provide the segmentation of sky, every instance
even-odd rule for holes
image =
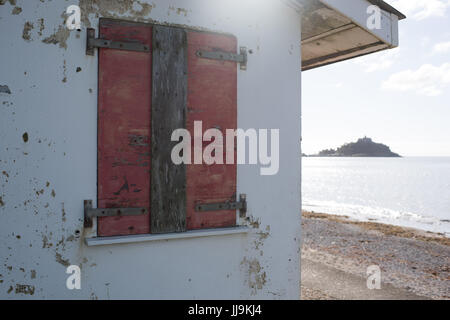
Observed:
[[[450,156],[450,0],[386,0],[408,18],[399,22],[399,31],[400,45],[396,48],[311,70],[302,73],[302,151],[307,154],[314,154],[323,149],[334,148],[365,136],[389,146],[391,150],[404,156]]]

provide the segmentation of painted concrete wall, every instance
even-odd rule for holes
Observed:
[[[116,298],[130,299],[228,298],[298,299],[300,290],[300,222],[301,124],[300,20],[296,11],[281,1],[233,0],[221,1],[199,0],[108,1],[104,0],[40,0],[2,0],[0,7],[0,87],[0,112],[0,299],[63,298],[101,299]],[[251,232],[247,234],[91,247],[85,246],[83,224],[83,199],[96,199],[97,101],[97,57],[85,56],[86,26],[97,28],[98,16],[113,17],[146,22],[172,23],[235,34],[240,44],[251,49],[247,71],[238,70],[238,128],[280,128],[280,170],[276,176],[260,176],[259,166],[243,165],[238,166],[238,193],[247,193]],[[67,30],[64,24],[66,7],[72,4],[80,5],[83,15],[81,32]],[[82,272],[81,290],[66,289],[66,265],[80,265]]]

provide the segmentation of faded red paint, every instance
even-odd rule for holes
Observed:
[[[188,31],[188,103],[187,128],[190,132],[192,137],[194,136],[194,121],[203,121],[203,131],[212,128],[219,128],[225,136],[225,129],[236,129],[237,125],[237,66],[235,62],[212,60],[198,57],[195,53],[199,50],[237,52],[237,41],[233,36],[202,32]],[[227,210],[212,212],[195,212],[195,202],[206,203],[222,202],[233,199],[236,195],[236,181],[237,169],[236,164],[232,165],[193,165],[187,165],[187,229],[196,229],[234,226],[236,222],[236,210]],[[203,143],[205,147],[208,143]]]
[[[136,52],[107,49],[99,49],[99,85],[98,108],[98,208],[125,207],[144,207],[149,208],[150,196],[150,179],[151,151],[150,144],[152,60],[151,53]],[[98,218],[98,236],[106,236],[141,234],[150,233],[150,218],[148,214],[143,216],[115,217]],[[152,40],[152,26],[105,22],[100,24],[100,38],[121,41],[139,41],[146,44],[151,48]],[[136,142],[135,137],[143,137],[143,141]]]

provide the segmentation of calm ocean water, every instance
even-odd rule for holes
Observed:
[[[333,214],[346,215],[354,219],[365,221],[377,221],[397,225],[417,228],[429,231],[446,233],[450,237],[450,157],[408,157],[404,158],[303,158],[302,185],[302,194],[303,210]]]

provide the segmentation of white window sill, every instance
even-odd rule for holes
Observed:
[[[155,241],[168,240],[182,239],[206,237],[227,235],[238,234],[244,234],[249,232],[249,228],[244,226],[239,227],[211,229],[193,230],[180,233],[158,234],[131,235],[129,236],[101,237],[86,238],[85,242],[87,246],[98,246],[118,244],[138,243]]]

